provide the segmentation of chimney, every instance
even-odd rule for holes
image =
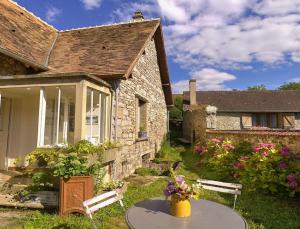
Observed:
[[[196,81],[197,80],[193,79],[189,81],[189,85],[190,101],[190,105],[195,105],[197,104],[196,99]]]
[[[144,17],[142,11],[138,10],[137,10],[132,17],[133,21],[135,22],[144,20]]]

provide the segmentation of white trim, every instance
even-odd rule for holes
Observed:
[[[105,107],[105,128],[104,132],[105,136],[104,142],[106,142],[108,138],[108,97],[106,94],[105,100],[105,104],[106,102]]]
[[[91,103],[90,110],[90,124],[89,129],[90,127],[90,138],[91,142],[93,138],[93,114],[94,106],[93,101],[94,103],[93,99],[94,100],[93,96],[94,98],[94,92],[92,88],[91,91],[91,98],[90,105]]]
[[[99,92],[99,106],[98,121],[98,144],[102,143],[101,142],[101,124],[102,124],[101,120],[101,116],[102,112],[101,111],[101,104],[102,94],[103,93]]]
[[[65,99],[64,106],[64,114],[63,129],[63,139],[64,143],[68,142],[68,136],[69,122],[68,124],[69,118],[68,120],[69,114],[69,101],[66,97]]]
[[[43,88],[40,88],[39,109],[39,113],[38,128],[38,132],[37,147],[45,146],[44,145],[44,141],[45,125],[45,121],[46,105],[46,101],[45,97],[44,90]]]
[[[58,88],[58,92],[57,105],[56,120],[56,133],[55,144],[58,145],[59,141],[58,143],[59,137],[59,130],[60,120],[60,116],[61,100],[61,90],[62,89]]]

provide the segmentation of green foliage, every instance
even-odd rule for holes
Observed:
[[[290,154],[288,148],[283,146],[271,144],[260,143],[256,145],[252,145],[247,142],[234,143],[228,140],[215,139],[211,139],[206,146],[196,145],[195,150],[200,156],[201,162],[212,168],[220,174],[234,177],[246,187],[249,191],[264,190],[270,193],[275,193],[284,195],[287,194],[294,196],[296,192],[300,192],[300,171]]]
[[[262,84],[262,85],[249,86],[247,89],[249,91],[266,91],[267,90],[266,86]]]
[[[174,107],[172,107],[169,114],[170,114],[170,119],[182,120],[183,118],[183,100],[182,96],[175,96],[173,100],[174,102]]]
[[[88,141],[84,140],[75,144],[60,150],[59,154],[54,158],[48,162],[48,167],[53,170],[53,175],[59,177],[68,178],[72,176],[83,176],[95,174],[102,166],[101,163],[101,158],[100,156],[104,149],[100,146],[96,146]],[[97,160],[93,160],[93,164],[89,160],[89,156],[94,154],[98,154]]]
[[[141,176],[159,176],[160,174],[157,170],[149,168],[148,168],[143,167],[139,168],[135,170],[135,174],[137,174]]]
[[[278,88],[280,90],[300,90],[300,82],[288,82],[290,83],[285,83]]]
[[[102,189],[105,191],[110,191],[122,188],[124,184],[124,182],[122,181],[117,180],[113,180],[111,181],[106,183],[102,185]]]
[[[52,148],[38,148],[26,155],[25,160],[31,165],[37,163],[37,164],[39,167],[43,167],[47,165],[49,161],[53,160],[59,154],[60,148],[58,147],[54,147]]]

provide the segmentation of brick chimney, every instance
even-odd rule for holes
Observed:
[[[195,105],[197,104],[196,99],[196,81],[197,80],[193,79],[189,81],[189,85],[190,101],[190,105]]]
[[[133,21],[135,22],[144,20],[144,17],[142,11],[138,10],[137,10],[132,17]]]

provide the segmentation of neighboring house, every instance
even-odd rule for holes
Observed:
[[[171,88],[169,78],[161,24],[160,19],[145,20],[140,12],[136,13],[131,22],[62,31],[56,29],[44,22],[10,0],[0,0],[0,150],[0,169],[7,169],[14,166],[15,159],[22,158],[37,147],[49,147],[86,139],[96,144],[112,141],[118,142],[122,147],[118,149],[118,154],[108,155],[106,163],[109,172],[112,177],[116,178],[125,176],[133,172],[135,168],[141,166],[143,160],[152,158],[159,149],[161,143],[167,131],[168,113],[167,108],[172,105]],[[140,130],[147,131],[147,136],[141,139],[138,134]]]
[[[206,106],[206,129],[233,131],[260,130],[268,131],[269,130],[300,130],[300,91],[216,91],[196,91],[196,80],[190,80],[190,90],[183,93],[183,97],[184,109],[187,110],[192,106],[201,105]]]

